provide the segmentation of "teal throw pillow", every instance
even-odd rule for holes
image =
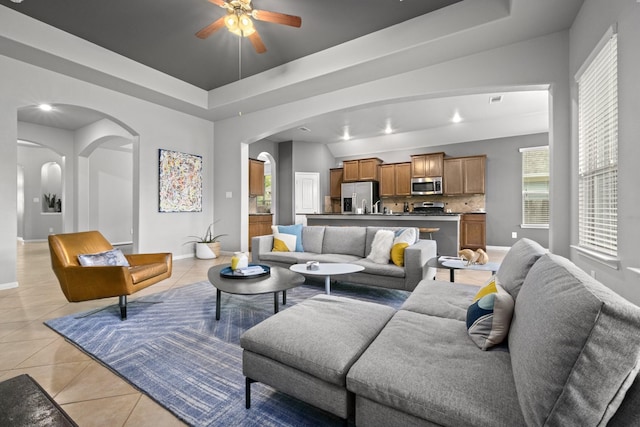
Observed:
[[[279,225],[278,228],[278,232],[285,234],[291,234],[296,236],[296,245],[295,252],[305,252],[302,243],[302,224],[296,224],[294,225],[285,226]]]

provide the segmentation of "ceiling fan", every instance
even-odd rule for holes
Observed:
[[[239,36],[248,37],[257,53],[262,53],[267,50],[251,19],[296,27],[301,27],[301,17],[275,12],[254,9],[250,0],[232,0],[228,1],[220,0],[208,0],[209,2],[226,9],[226,15],[215,21],[196,33],[196,36],[202,39],[206,38],[224,26],[231,32]]]

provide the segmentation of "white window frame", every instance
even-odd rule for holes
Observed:
[[[572,246],[585,255],[602,262],[613,268],[618,268],[617,189],[618,155],[618,107],[617,94],[618,90],[617,73],[617,32],[615,26],[610,28],[579,70],[575,78],[578,85],[578,218],[578,246]]]
[[[521,228],[542,229],[549,229],[549,223],[530,223],[526,222],[526,218],[528,218],[526,204],[528,194],[546,195],[547,202],[550,203],[549,192],[549,185],[546,191],[527,191],[526,179],[532,176],[530,175],[525,175],[525,153],[537,151],[546,151],[549,156],[549,146],[539,146],[535,147],[519,148],[521,154],[522,166],[522,196],[521,200],[522,204],[522,221]],[[550,172],[548,167],[545,174],[540,174],[539,177],[543,179],[546,178],[548,184],[550,181]],[[550,209],[549,207],[546,215],[549,215]]]

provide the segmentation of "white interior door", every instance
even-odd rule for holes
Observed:
[[[306,214],[320,213],[319,207],[320,205],[319,194],[319,173],[295,172],[295,207],[296,223],[306,223]]]

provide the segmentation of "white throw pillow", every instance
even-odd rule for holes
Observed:
[[[399,233],[399,234],[394,240],[392,246],[391,253],[390,257],[392,262],[396,265],[400,266],[404,266],[404,254],[406,247],[413,245],[416,241],[416,232],[415,228],[408,228]]]
[[[375,263],[382,264],[389,264],[390,253],[395,235],[393,231],[389,230],[378,230],[375,235],[372,243],[371,250],[367,258]]]

